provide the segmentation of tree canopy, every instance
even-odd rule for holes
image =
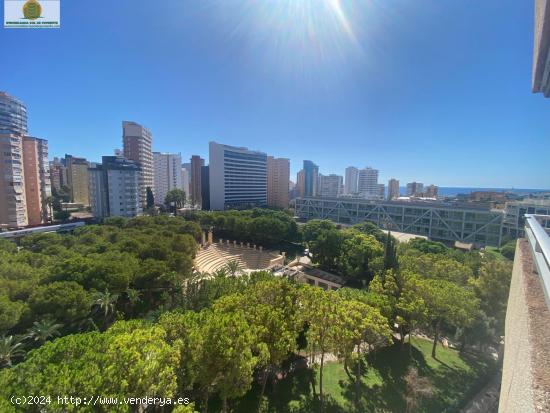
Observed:
[[[291,216],[281,211],[256,209],[244,211],[211,212],[199,211],[184,212],[184,217],[146,216],[129,219],[117,217],[105,219],[102,225],[88,225],[68,234],[40,234],[23,237],[19,247],[0,239],[0,411],[25,411],[6,402],[10,395],[49,394],[99,394],[109,397],[153,396],[166,397],[191,396],[201,412],[218,405],[226,412],[242,401],[243,397],[258,388],[260,408],[264,394],[275,394],[279,378],[290,372],[294,362],[301,357],[309,357],[308,372],[318,367],[319,381],[310,382],[322,409],[328,405],[325,396],[327,356],[340,360],[350,381],[356,411],[361,411],[362,375],[376,353],[393,342],[406,348],[405,337],[420,333],[433,336],[433,357],[442,336],[465,345],[486,345],[497,341],[503,330],[511,271],[511,262],[474,251],[466,253],[424,240],[397,244],[394,238],[368,222],[343,229],[329,221],[313,220],[299,228]],[[347,286],[335,292],[307,285],[265,271],[248,274],[233,265],[215,274],[202,274],[192,270],[201,229],[213,229],[217,236],[273,246],[288,243],[309,248],[314,266],[341,274]],[[132,411],[130,407],[120,405],[102,411]],[[195,406],[179,406],[172,411],[193,412]],[[77,409],[66,406],[55,411]]]
[[[186,195],[184,191],[180,189],[176,188],[168,191],[165,198],[164,202],[167,207],[176,209],[183,208],[185,204],[186,200]]]

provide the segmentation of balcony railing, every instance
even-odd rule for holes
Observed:
[[[526,236],[528,240],[536,269],[540,277],[546,300],[549,310],[550,308],[550,227],[550,215],[525,214],[525,220],[526,224],[525,228]]]

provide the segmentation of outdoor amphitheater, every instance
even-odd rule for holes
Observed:
[[[265,249],[261,246],[253,244],[221,239],[214,243],[212,231],[209,231],[207,236],[203,231],[201,246],[196,256],[194,266],[197,272],[212,274],[227,267],[228,263],[235,261],[239,264],[239,272],[246,272],[267,269],[279,265],[284,265],[285,253]]]

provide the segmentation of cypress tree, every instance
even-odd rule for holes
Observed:
[[[395,241],[391,235],[391,231],[388,230],[388,233],[386,239],[385,245],[384,264],[384,270],[393,269],[397,269],[398,265],[396,249]]]
[[[146,191],[146,205],[147,209],[154,207],[154,196],[151,188],[147,186]]]

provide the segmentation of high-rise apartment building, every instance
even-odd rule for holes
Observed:
[[[186,162],[188,163],[182,163],[182,168],[186,169],[189,173],[189,178],[191,181],[191,170],[192,170],[191,166],[191,162]]]
[[[49,220],[47,200],[51,195],[51,188],[48,157],[48,144],[46,140],[27,136],[23,137],[23,162],[24,172],[25,194],[27,209],[28,225],[38,225]]]
[[[28,224],[31,225],[39,225],[42,221],[42,201],[40,189],[40,176],[38,164],[38,150],[36,141],[27,137],[23,137],[23,159],[24,163],[25,189],[27,210]]]
[[[339,175],[332,174],[328,175],[319,174],[318,196],[326,198],[336,198],[342,194],[343,186],[343,177]]]
[[[296,185],[294,181],[289,180],[289,201],[297,197]]]
[[[209,161],[210,209],[217,210],[263,206],[267,205],[267,154],[260,152],[252,151],[242,147],[236,147],[210,142],[209,147]]]
[[[27,133],[27,110],[24,103],[4,92],[0,92],[0,178],[0,220],[0,224],[9,228],[15,228],[28,225],[23,164],[23,138]]]
[[[303,160],[304,182],[304,196],[308,197],[312,197],[317,196],[317,189],[319,172],[319,168],[316,164],[309,160]]]
[[[209,166],[202,166],[201,169],[201,208],[204,210],[210,210],[210,194],[209,171]]]
[[[181,170],[181,174],[182,186],[188,200],[190,200],[190,170],[182,166]]]
[[[283,158],[275,158],[271,156],[267,156],[267,205],[272,207],[281,208],[288,208],[289,204],[289,191],[290,169],[290,163],[289,159]]]
[[[437,198],[438,194],[438,186],[436,186],[432,184],[432,185],[427,186],[425,192],[425,196],[431,198]]]
[[[349,195],[356,194],[359,192],[358,187],[359,169],[355,167],[351,166],[346,168],[345,173],[345,179],[344,194]]]
[[[304,197],[305,195],[305,173],[303,169],[297,173],[297,178],[295,190],[295,193],[297,197]]]
[[[374,169],[370,167],[368,167],[359,171],[358,182],[358,192],[360,196],[366,199],[375,199],[379,198],[380,194],[378,183],[378,170]]]
[[[49,220],[47,200],[51,195],[51,188],[48,155],[48,144],[46,140],[27,136],[27,110],[23,103],[4,92],[0,92],[0,177],[0,223],[9,227],[19,227],[27,225],[38,225]]]
[[[27,126],[27,108],[20,100],[4,92],[0,92],[0,134],[5,134],[26,135],[28,131]]]
[[[407,183],[407,196],[419,196],[423,193],[424,187],[423,183],[415,182],[410,182],[412,183]]]
[[[89,194],[89,184],[88,169],[90,165],[88,161],[84,158],[75,157],[71,155],[65,154],[65,164],[67,168],[67,182],[71,192],[71,202],[82,204],[87,206],[90,205]]]
[[[50,215],[51,212],[48,203],[48,199],[52,196],[51,173],[49,168],[48,151],[48,141],[44,139],[34,138],[37,140],[38,152],[39,155],[38,162],[40,177],[40,186],[42,201],[42,218],[45,223],[53,219]]]
[[[385,189],[386,189],[384,184],[378,184],[379,192],[379,197],[381,200],[385,199]]]
[[[22,227],[28,225],[23,163],[23,139],[21,135],[10,133],[8,134],[0,133],[0,143],[1,147],[0,154],[0,187],[0,224],[12,228]]]
[[[95,165],[89,169],[89,179],[90,197],[92,213],[98,218],[103,218],[109,216],[114,216],[133,217],[142,213],[141,190],[140,182],[141,178],[140,168],[137,163],[122,157],[112,156],[102,156],[102,164]]]
[[[201,183],[202,179],[201,176],[201,168],[205,165],[205,161],[201,157],[197,155],[192,155],[190,164],[191,168],[191,203],[200,207],[202,204],[202,194]]]
[[[191,200],[192,170],[191,166],[191,162],[182,163],[182,178],[184,182],[184,189],[186,193],[188,201],[189,200]],[[184,169],[187,173],[183,172]]]
[[[179,189],[184,190],[181,166],[181,154],[176,154],[155,152],[153,153],[154,165],[154,189],[155,203],[158,205],[163,205],[168,192],[173,189]]]
[[[59,192],[63,186],[68,186],[68,180],[67,169],[65,165],[61,162],[59,158],[55,157],[49,164],[51,183],[52,188]]]
[[[104,218],[109,216],[107,180],[102,164],[95,164],[89,168],[89,194],[91,213],[97,218]]]
[[[289,181],[289,190],[292,191],[295,189],[296,185],[296,183],[290,180]]]
[[[154,192],[152,141],[152,135],[150,130],[135,122],[127,121],[122,122],[123,130],[123,143],[124,157],[137,163],[140,168],[140,192],[142,207],[146,207],[147,199],[146,195],[148,186]]]
[[[391,201],[391,200],[399,198],[400,195],[399,180],[391,178],[388,182],[388,190],[387,199]]]

